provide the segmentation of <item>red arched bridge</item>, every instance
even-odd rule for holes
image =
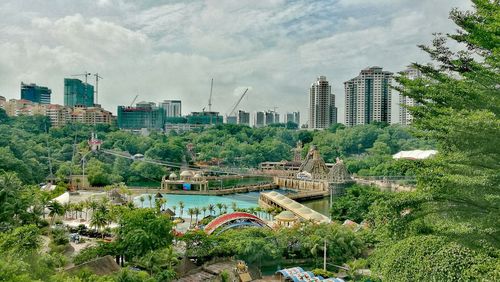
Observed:
[[[213,220],[205,226],[204,231],[209,235],[217,231],[216,234],[219,234],[229,229],[245,227],[264,227],[271,228],[263,220],[256,216],[252,214],[244,212],[232,212],[234,213],[225,214],[218,217]]]

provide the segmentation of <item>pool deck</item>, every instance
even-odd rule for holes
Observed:
[[[221,189],[204,191],[184,190],[167,190],[158,188],[146,187],[142,188],[134,187],[128,189],[134,194],[156,193],[169,194],[197,195],[206,195],[217,196],[244,193],[262,191],[278,189],[277,185],[270,183],[269,184],[253,185],[238,187],[232,187]]]

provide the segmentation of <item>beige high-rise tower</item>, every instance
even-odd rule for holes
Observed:
[[[345,125],[348,126],[367,124],[374,122],[382,122],[391,123],[391,88],[393,73],[387,71],[383,71],[381,67],[373,67],[363,69],[358,76],[348,81],[344,82],[345,92]]]
[[[335,96],[331,92],[331,87],[325,76],[320,76],[311,86],[309,96],[310,100],[309,107],[309,116],[308,127],[312,129],[324,129],[330,127],[330,125],[337,123],[337,109],[335,106]]]

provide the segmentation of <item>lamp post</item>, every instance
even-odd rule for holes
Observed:
[[[93,152],[91,151],[88,152],[84,155],[83,156],[81,162],[82,160],[82,177],[83,185],[85,185],[85,164],[86,160],[84,159],[91,153]]]

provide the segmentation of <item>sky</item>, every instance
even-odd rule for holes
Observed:
[[[52,103],[63,104],[63,78],[84,72],[97,73],[104,78],[99,81],[99,104],[115,113],[117,105],[130,105],[135,96],[139,95],[137,100],[158,102],[167,99],[181,99],[183,104],[183,114],[208,108],[211,77],[214,81],[212,109],[227,115],[245,89],[250,89],[238,108],[249,111],[276,109],[280,114],[300,110],[302,123],[307,123],[308,89],[318,76],[325,75],[332,86],[339,112],[339,122],[343,122],[344,104],[343,82],[357,76],[361,69],[371,66],[380,66],[389,71],[399,72],[412,62],[426,63],[430,58],[416,46],[430,43],[435,32],[450,33],[456,28],[447,15],[454,6],[466,10],[471,6],[469,0],[320,0],[316,1],[246,0],[170,1],[162,0],[0,0],[0,95],[8,98],[20,98],[20,82],[40,84],[52,88]],[[397,99],[393,98],[393,120],[397,113]]]

